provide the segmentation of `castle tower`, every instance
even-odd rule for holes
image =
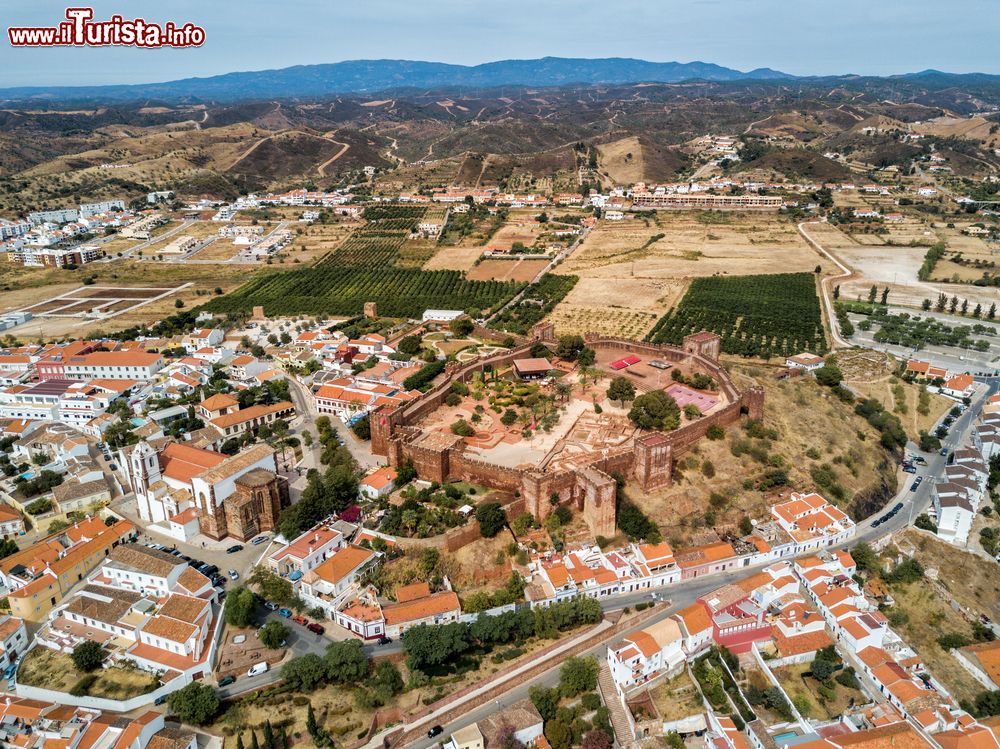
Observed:
[[[644,491],[650,491],[669,486],[671,482],[672,466],[672,445],[670,439],[662,433],[657,432],[644,435],[636,439],[634,447],[635,451],[634,474]]]
[[[615,535],[616,521],[616,483],[609,475],[591,466],[587,466],[577,473],[577,488],[582,494],[583,515],[593,535],[610,538]]]
[[[682,347],[683,351],[688,354],[694,356],[701,356],[716,362],[718,361],[721,353],[721,338],[717,334],[704,330],[700,332],[683,337]]]

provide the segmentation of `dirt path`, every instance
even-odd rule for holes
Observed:
[[[820,281],[820,288],[823,307],[834,344],[841,347],[849,348],[853,345],[842,337],[838,328],[832,300],[832,294],[829,288],[830,282],[834,280],[843,281],[851,278],[855,273],[836,258],[809,235],[805,228],[807,224],[820,222],[802,222],[797,225],[797,230],[809,245],[821,255],[833,263],[840,269],[842,273],[832,276],[825,276]]]
[[[342,146],[341,150],[328,160],[317,166],[317,173],[321,176],[326,176],[325,171],[326,167],[341,158],[350,148],[349,144],[334,140],[332,136],[336,134],[337,130],[330,133],[324,134],[323,137],[333,143]]]

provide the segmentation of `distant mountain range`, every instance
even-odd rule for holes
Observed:
[[[238,72],[203,78],[191,78],[161,83],[70,87],[23,87],[0,89],[0,99],[13,100],[33,99],[122,101],[151,99],[224,101],[321,96],[335,94],[356,94],[405,89],[460,88],[495,88],[505,86],[561,86],[575,84],[675,83],[696,80],[731,82],[748,81],[794,80],[796,76],[767,68],[760,68],[745,72],[705,62],[656,62],[627,58],[589,59],[546,57],[532,60],[505,60],[470,66],[420,61],[392,60],[362,60],[298,66],[274,70]],[[929,70],[894,78],[933,83],[997,81],[1000,77],[981,74],[957,75]]]

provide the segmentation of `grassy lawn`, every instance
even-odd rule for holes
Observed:
[[[44,647],[37,647],[26,655],[18,671],[18,681],[27,685],[68,692],[85,674],[75,668],[70,656]],[[126,699],[150,692],[159,685],[159,680],[151,673],[137,669],[114,667],[96,671],[97,680],[91,685],[87,692],[90,696],[114,699]]]

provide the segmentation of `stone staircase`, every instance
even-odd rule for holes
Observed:
[[[622,700],[617,691],[606,659],[601,657],[598,678],[598,687],[605,704],[609,711],[611,723],[615,734],[615,745],[624,749],[633,749],[636,744]]]

